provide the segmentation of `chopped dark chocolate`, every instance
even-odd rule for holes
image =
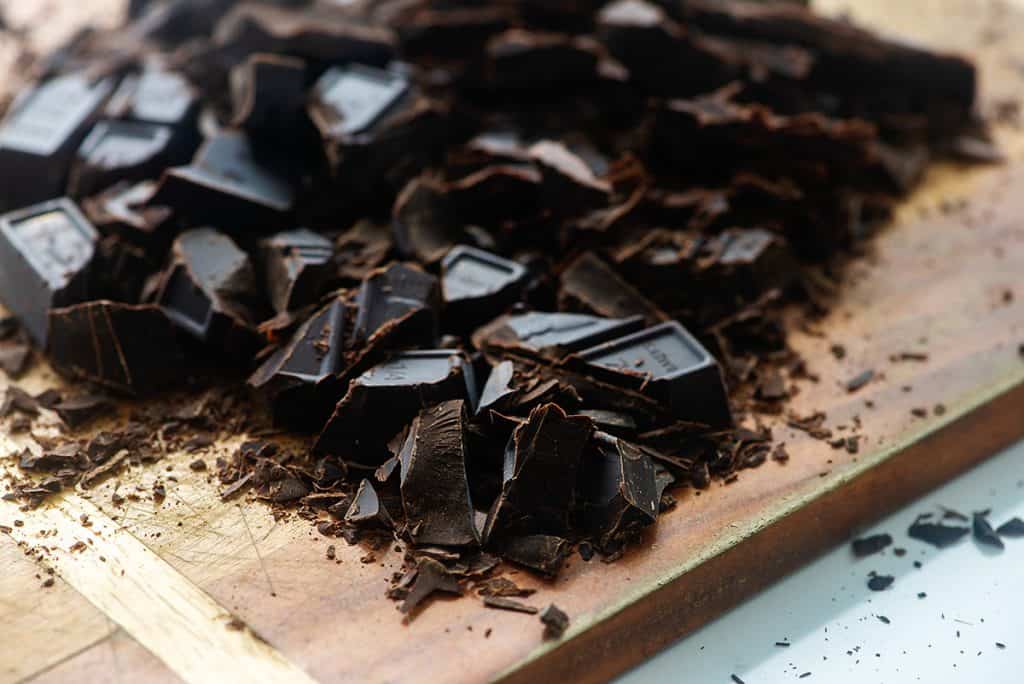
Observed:
[[[437,338],[438,315],[441,295],[438,279],[414,266],[398,263],[373,272],[364,280],[357,296],[357,311],[353,339],[358,343],[363,343],[391,322],[401,319],[404,331],[403,339],[407,338],[410,343],[417,342],[422,346],[433,346]]]
[[[549,577],[555,577],[560,571],[565,561],[571,553],[571,544],[562,537],[540,534],[505,537],[497,547],[502,557],[506,559]]]
[[[68,194],[77,198],[91,196],[121,181],[140,181],[158,176],[166,167],[187,161],[194,150],[180,145],[176,147],[171,127],[156,124],[130,121],[104,120],[95,124],[78,150],[76,159],[71,168],[68,183]]]
[[[9,378],[18,379],[30,368],[33,357],[33,353],[32,349],[28,344],[22,343],[6,343],[0,346],[0,367]]]
[[[872,574],[867,583],[868,588],[874,591],[883,591],[888,588],[893,584],[895,578],[890,575],[882,575]]]
[[[1000,549],[1004,549],[1004,544],[999,535],[989,522],[985,513],[974,513],[972,523],[973,536],[977,542]]]
[[[429,597],[436,592],[461,595],[462,589],[457,580],[440,562],[430,558],[423,558],[418,562],[415,579],[400,609],[404,613],[408,615],[412,613]]]
[[[562,287],[560,295],[564,308],[573,309],[583,308],[588,312],[611,318],[626,318],[640,314],[650,326],[663,321],[667,316],[631,285],[622,279],[613,269],[591,252],[586,252],[566,268],[561,277]]]
[[[441,285],[445,309],[446,327],[468,329],[493,316],[495,312],[505,309],[517,299],[527,276],[527,269],[522,265],[482,250],[460,244],[449,251],[442,262]]]
[[[187,79],[181,74],[156,68],[147,68],[140,73],[127,76],[123,79],[105,109],[106,117],[168,126],[173,129],[175,142],[187,144],[198,136],[195,130],[200,103],[197,95]]]
[[[654,465],[648,454],[642,449],[621,439],[597,432],[595,441],[598,447],[584,462],[581,469],[582,522],[598,539],[602,547],[608,548],[627,534],[656,521],[659,511],[661,492],[657,486]]]
[[[504,403],[518,392],[512,386],[515,369],[514,364],[510,361],[502,361],[493,367],[485,383],[480,396],[477,413],[489,410],[501,411]]]
[[[1001,536],[1012,538],[1017,538],[1024,537],[1024,521],[1017,517],[1015,517],[1000,525],[995,531]]]
[[[867,369],[846,382],[846,390],[850,393],[854,393],[869,383],[873,379],[875,374],[873,369]]]
[[[883,550],[892,544],[893,540],[891,535],[882,533],[854,540],[851,545],[855,557],[861,558],[875,554]]]
[[[105,301],[95,301],[50,310],[47,354],[55,368],[63,374],[98,384],[110,389],[138,396],[157,392],[182,381],[185,373],[185,357],[177,341],[175,329],[167,315],[155,305],[131,305]]]
[[[75,430],[86,426],[99,418],[114,412],[115,406],[107,397],[100,395],[83,394],[62,399],[51,408],[70,429]]]
[[[8,309],[19,318],[24,328],[37,343],[44,347],[47,340],[47,314],[49,309],[83,302],[90,298],[90,263],[95,252],[98,236],[94,228],[74,203],[67,199],[58,199],[11,212],[0,218],[0,297]]]
[[[266,287],[271,304],[278,313],[297,310],[316,301],[334,274],[333,247],[328,239],[307,229],[301,228],[276,234],[264,240],[260,244]]]
[[[643,319],[638,316],[621,319],[609,319],[584,314],[562,313],[529,312],[501,317],[476,331],[473,336],[473,343],[477,348],[499,352],[505,351],[545,356],[549,358],[560,358],[569,353],[583,350],[639,330],[643,324]]]
[[[394,523],[389,513],[382,503],[378,494],[372,483],[364,478],[360,483],[355,495],[344,516],[345,521],[354,525],[377,527],[388,529],[394,527]]]
[[[554,604],[550,604],[540,615],[540,619],[545,627],[543,635],[545,639],[560,639],[568,628],[570,623],[568,615]]]
[[[528,614],[536,614],[540,611],[535,607],[507,598],[496,596],[485,596],[483,600],[484,605],[488,607],[503,610]]]
[[[951,546],[971,532],[970,528],[966,527],[945,525],[940,523],[925,522],[920,517],[911,524],[908,530],[908,536],[940,548]]]

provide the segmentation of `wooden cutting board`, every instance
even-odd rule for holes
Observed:
[[[857,265],[837,307],[817,328],[825,335],[795,334],[793,340],[821,382],[802,384],[792,409],[802,414],[824,409],[835,433],[859,417],[865,437],[856,456],[778,425],[775,436],[786,441],[792,459],[741,473],[736,483],[681,493],[678,507],[649,532],[647,543],[610,565],[574,558],[557,582],[547,583],[520,572],[515,581],[539,590],[528,602],[542,608],[553,601],[571,615],[572,627],[560,642],[543,643],[537,618],[485,609],[475,597],[436,602],[407,626],[383,592],[402,557],[392,549],[375,551],[320,537],[301,519],[274,520],[260,503],[220,503],[215,485],[186,466],[196,456],[183,454],[29,512],[0,500],[0,573],[0,681],[65,682],[147,681],[357,682],[601,681],[630,667],[884,514],[1024,436],[1024,279],[1024,134],[1006,122],[997,131],[1011,163],[979,169],[937,168],[875,243],[873,254]],[[1024,48],[1011,40],[1024,28],[1024,16],[1005,3],[962,0],[858,0],[852,15],[869,26],[935,47],[972,53],[982,67],[985,110],[1024,94]],[[160,507],[147,498],[119,508],[110,504],[111,494],[150,489],[159,477],[169,493]],[[855,394],[846,393],[843,383],[868,367],[882,376]],[[59,382],[44,367],[21,383],[36,391]],[[926,351],[926,362],[890,362],[890,354]],[[18,438],[0,434],[0,457],[20,450]],[[220,444],[204,458],[230,453],[233,444]],[[840,361],[829,350],[835,342],[848,350]],[[818,2],[828,12],[840,12],[842,2]],[[325,558],[328,544],[336,545],[337,562]],[[54,585],[44,588],[48,568],[54,571]]]

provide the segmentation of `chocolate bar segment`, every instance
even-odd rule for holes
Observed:
[[[55,368],[65,375],[99,384],[107,388],[135,396],[150,394],[165,389],[182,380],[185,374],[185,359],[177,340],[175,328],[161,309],[152,305],[133,305],[104,301],[93,301],[68,307],[51,309],[49,315],[48,356]]]
[[[666,319],[666,315],[653,303],[592,252],[585,252],[568,266],[562,274],[562,286],[560,297],[561,308],[582,309],[607,317],[622,318],[637,315],[642,316],[648,324],[655,324]]]
[[[156,300],[171,320],[180,328],[201,341],[228,354],[244,356],[254,351],[258,343],[254,328],[253,302],[256,290],[255,273],[248,256],[226,235],[209,227],[183,232],[174,242],[171,263],[162,278]]]
[[[529,312],[503,316],[477,330],[473,335],[473,343],[476,348],[494,351],[512,351],[533,356],[543,356],[549,358],[560,358],[566,354],[582,350],[639,330],[643,327],[643,317],[635,316],[619,319],[605,318],[584,314],[553,312]]]
[[[527,269],[518,263],[479,249],[463,245],[451,249],[442,262],[442,272],[441,283],[445,306],[445,317],[461,326],[477,325],[481,319],[493,316],[494,312],[506,308],[516,300],[528,274]]]
[[[325,137],[340,138],[366,133],[395,109],[410,92],[409,80],[399,71],[379,69],[359,64],[353,64],[346,67],[338,67],[328,70],[315,85],[315,92],[321,132]]]
[[[92,261],[98,239],[95,229],[70,199],[62,198],[12,212],[0,217],[0,295],[6,307],[19,318],[31,337],[41,346],[46,346],[48,309],[67,306],[88,300],[91,296],[89,266]]]
[[[100,114],[116,83],[115,79],[109,78],[93,81],[84,74],[74,73],[53,79],[24,92],[14,101],[0,128],[0,210],[16,209],[63,195],[70,163],[93,122]]]
[[[376,270],[365,279],[357,296],[358,311],[355,325],[354,336],[355,343],[363,343],[391,322],[404,319],[406,340],[411,344],[418,343],[423,346],[432,346],[437,338],[437,313],[440,308],[440,288],[437,278],[410,264],[395,263],[384,269]]]
[[[186,78],[178,73],[157,69],[147,69],[138,74],[130,75],[124,78],[104,111],[107,117],[168,126],[175,130],[176,136],[194,136],[199,107],[198,97]]]
[[[604,433],[596,433],[597,448],[584,465],[581,480],[581,511],[582,523],[603,548],[608,549],[621,541],[624,535],[656,521],[658,515],[661,495],[656,479],[654,463],[648,454],[638,446]]]
[[[335,269],[333,261],[333,246],[328,239],[307,229],[301,228],[272,235],[260,243],[268,295],[272,305],[277,312],[294,311],[316,301]]]
[[[670,321],[580,352],[576,358],[585,362],[596,379],[636,389],[642,389],[644,393],[667,403],[673,413],[683,420],[703,423],[716,428],[727,428],[733,423],[720,367],[716,360],[678,322]]]
[[[80,147],[70,173],[68,185],[68,194],[74,197],[85,197],[93,195],[123,180],[143,180],[159,176],[165,167],[188,158],[190,150],[175,149],[172,144],[172,129],[161,125],[123,121],[101,121],[95,125]]]
[[[270,403],[275,422],[299,429],[314,429],[322,426],[329,416],[343,389],[335,374],[342,370],[342,355],[346,331],[345,306],[341,299],[337,299],[316,313],[299,327],[287,344],[270,356],[249,379],[248,384],[262,393]]]

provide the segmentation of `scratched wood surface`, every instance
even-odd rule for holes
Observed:
[[[54,504],[29,513],[0,500],[0,524],[12,528],[0,543],[0,682],[231,681],[427,681],[601,681],[629,667],[902,502],[940,483],[1024,434],[1024,362],[1017,350],[1024,337],[1024,133],[1005,123],[997,131],[1012,163],[983,169],[937,168],[877,241],[873,255],[857,266],[837,308],[819,327],[826,337],[798,334],[792,338],[822,382],[802,385],[793,408],[802,413],[824,408],[834,429],[860,416],[866,440],[856,457],[778,427],[793,458],[784,466],[772,462],[699,496],[684,491],[676,510],[662,518],[645,545],[611,566],[574,559],[555,584],[520,573],[516,582],[539,589],[529,601],[539,607],[554,601],[571,615],[573,625],[563,641],[542,645],[537,618],[485,609],[474,597],[434,604],[407,627],[383,594],[401,556],[385,548],[372,563],[360,562],[367,550],[317,536],[305,520],[276,520],[258,503],[221,504],[207,475],[187,469],[194,455],[176,455],[155,467],[136,469],[93,490],[70,493]],[[961,0],[859,0],[849,13],[872,27],[933,46],[972,53],[982,66],[983,109],[1024,93],[1024,46],[1013,45],[1024,26],[1022,14],[1005,2]],[[14,20],[38,27],[39,41],[55,41],[67,27],[95,15],[110,21],[113,2],[51,3],[44,23],[32,0],[10,5]],[[169,493],[161,506],[147,500],[111,505],[112,491],[148,490],[159,477]],[[842,382],[869,366],[885,375],[853,396],[842,390]],[[9,469],[20,440],[0,433],[0,468]],[[928,362],[891,364],[889,354],[910,349],[928,352]],[[59,383],[44,367],[22,382],[33,391]],[[848,9],[843,1],[818,2],[829,13]],[[828,352],[835,341],[849,350],[841,362]],[[0,64],[11,65],[10,47],[0,40]],[[204,455],[208,460],[232,450],[225,442]],[[938,207],[967,198],[966,206],[943,213]],[[337,545],[337,562],[325,559],[327,544]],[[912,408],[929,408],[926,418],[913,417]],[[930,410],[940,402],[947,409],[941,417]],[[69,551],[80,540],[85,550]]]

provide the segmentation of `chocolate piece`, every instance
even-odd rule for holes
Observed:
[[[1015,517],[1000,525],[996,530],[998,535],[1013,538],[1024,537],[1024,521],[1017,517]]]
[[[362,479],[355,495],[344,516],[344,520],[350,524],[367,527],[378,527],[384,529],[390,529],[394,527],[394,523],[386,508],[382,504],[378,495],[370,480]]]
[[[157,189],[157,183],[153,181],[144,181],[136,184],[119,183],[97,196],[84,199],[82,205],[86,214],[95,225],[107,232],[114,232],[135,243],[140,244],[155,251],[169,244],[173,237],[170,224],[173,212],[167,207],[147,206]]]
[[[28,344],[16,343],[12,344],[8,343],[0,347],[0,367],[6,374],[9,378],[16,379],[20,378],[30,367],[33,357],[32,347]]]
[[[441,592],[458,595],[462,595],[462,589],[457,580],[440,562],[430,558],[423,558],[418,561],[416,576],[407,596],[400,607],[402,613],[411,614],[429,597],[436,592]]]
[[[256,278],[249,257],[227,236],[209,227],[183,232],[174,242],[171,262],[161,280],[156,301],[175,324],[189,334],[212,347],[234,356],[250,354],[257,344],[253,325],[254,316],[251,305],[255,294]]]
[[[192,150],[176,149],[172,146],[172,129],[166,126],[126,121],[114,121],[106,120],[96,124],[79,148],[76,161],[71,169],[67,193],[75,198],[93,195],[123,180],[140,180],[157,176],[167,166],[187,159]]]
[[[654,464],[646,452],[637,446],[603,433],[597,433],[597,449],[583,463],[581,493],[583,522],[597,536],[602,547],[608,548],[627,533],[656,522],[661,495],[656,482]]]
[[[545,640],[556,639],[560,639],[568,628],[570,623],[568,615],[552,603],[540,614],[540,620],[545,626],[543,635]]]
[[[525,567],[548,577],[556,577],[572,550],[571,544],[565,539],[560,537],[540,534],[516,536],[504,538],[497,547],[503,558]]]
[[[390,226],[367,219],[356,221],[354,226],[340,236],[335,243],[335,252],[338,265],[338,273],[341,278],[360,281],[367,277],[374,269],[380,267],[387,259],[392,247]]]
[[[287,344],[270,356],[249,379],[248,384],[263,393],[270,401],[275,422],[301,429],[314,429],[324,423],[338,399],[342,388],[335,375],[342,368],[342,355],[346,330],[344,301],[336,299],[314,314],[298,328]]]
[[[560,214],[569,214],[606,205],[612,190],[611,185],[606,181],[598,179],[585,161],[562,143],[543,139],[529,147],[528,154],[542,171],[547,202]]]
[[[254,158],[248,137],[240,131],[225,131],[206,141],[189,165],[167,169],[150,204],[161,206],[168,206],[194,223],[208,223],[243,232],[250,232],[276,226],[285,221],[293,206],[293,191],[288,181],[257,162]]]
[[[892,537],[888,534],[878,534],[854,540],[851,545],[852,550],[856,558],[862,558],[879,552],[892,544]]]
[[[966,527],[943,525],[945,524],[926,522],[920,515],[908,529],[908,536],[930,544],[939,548],[944,548],[957,542],[970,532],[970,528]]]
[[[515,18],[514,8],[496,6],[435,7],[428,4],[416,8],[412,15],[401,17],[396,26],[404,55],[427,55],[443,57],[468,57],[478,53],[490,37],[507,29]]]
[[[441,284],[445,306],[446,318],[461,328],[477,324],[482,318],[493,317],[494,312],[506,308],[517,299],[527,276],[527,270],[524,266],[485,251],[463,245],[451,249],[442,262]]]
[[[96,249],[97,233],[73,202],[65,198],[46,202],[0,216],[0,296],[8,309],[18,316],[29,335],[41,346],[46,346],[47,313],[50,308],[72,305],[90,298],[90,262]]]
[[[599,315],[611,318],[625,318],[637,315],[642,315],[648,324],[655,324],[666,319],[666,315],[630,284],[623,280],[612,268],[591,252],[586,252],[570,264],[562,274],[560,298],[564,308],[582,308]]]
[[[92,395],[86,394],[62,399],[51,408],[69,428],[73,430],[83,427],[104,416],[114,412],[115,406],[108,398],[102,395]]]
[[[0,210],[12,210],[61,196],[64,192],[69,165],[92,123],[97,117],[116,84],[113,78],[93,80],[80,72],[55,78],[20,94],[11,105],[0,127],[0,199]]]
[[[637,428],[636,420],[630,415],[622,412],[599,409],[585,409],[578,411],[578,414],[588,417],[594,422],[597,427],[614,434],[618,432],[635,432]]]
[[[333,246],[328,239],[307,229],[300,228],[273,235],[260,243],[268,294],[272,305],[277,312],[293,311],[315,302],[323,292],[324,287],[334,273]]]
[[[518,392],[510,386],[516,369],[511,361],[502,361],[493,367],[481,393],[477,413],[489,410],[501,411],[506,400]]]
[[[156,69],[147,69],[138,74],[125,77],[112,97],[105,111],[108,117],[171,127],[176,144],[197,139],[196,123],[199,109],[199,100],[187,79],[178,73]]]
[[[353,64],[345,68],[334,68],[325,73],[317,83],[314,91],[318,106],[314,109],[322,133],[326,138],[341,139],[367,133],[398,107],[409,94],[410,85],[405,75],[396,70],[377,69],[360,64]]]
[[[439,261],[462,236],[462,231],[454,215],[447,193],[440,183],[425,175],[413,179],[405,186],[396,198],[392,211],[392,226],[396,245],[403,256],[428,264]]]
[[[358,343],[363,343],[390,322],[411,315],[404,323],[405,333],[409,342],[429,346],[437,340],[437,313],[440,308],[440,289],[437,278],[412,265],[397,263],[386,268],[375,271],[364,280],[357,297],[358,310],[352,338]]]
[[[598,54],[595,44],[584,38],[576,38],[560,35],[513,29],[489,39],[486,49],[491,84],[500,89],[538,89],[552,88],[568,84],[575,85],[595,78]]]
[[[639,330],[643,327],[643,320],[639,315],[621,319],[611,319],[582,314],[562,313],[529,312],[501,317],[473,333],[473,343],[476,348],[495,351],[512,351],[534,356],[560,358],[569,353],[582,350]]]
[[[417,545],[465,546],[479,544],[479,538],[467,480],[464,435],[466,417],[464,400],[452,400],[422,410],[412,424],[407,439],[400,452],[401,470],[400,484],[409,535]]]
[[[679,323],[670,321],[580,352],[577,357],[586,362],[597,379],[641,390],[645,394],[667,403],[669,410],[683,420],[698,422],[717,428],[728,427],[733,423],[726,391],[718,363]]]
[[[506,447],[501,494],[492,505],[484,530],[484,539],[488,540],[497,534],[546,534],[567,535],[571,530],[571,516],[576,503],[576,487],[577,473],[594,430],[592,421],[582,416],[569,416],[556,404],[545,404],[532,410],[528,420],[516,428]]]
[[[96,383],[108,388],[133,395],[143,395],[161,390],[183,379],[185,371],[184,356],[177,342],[174,328],[165,313],[153,305],[137,306],[106,301],[96,301],[50,310],[47,354],[56,369],[66,375]]]
[[[535,607],[511,599],[495,596],[485,596],[483,600],[484,605],[488,607],[503,610],[528,614],[536,614],[540,611]]]
[[[994,547],[1000,550],[1004,548],[1004,544],[987,519],[987,514],[983,513],[974,513],[972,522],[973,536],[979,543]]]
[[[873,591],[883,591],[888,588],[893,584],[895,578],[890,575],[878,575],[874,574],[868,579],[867,587]]]
[[[257,144],[261,135],[283,134],[300,125],[304,116],[305,94],[305,63],[299,59],[275,54],[253,54],[232,72],[231,77],[233,108],[233,125],[246,130],[254,136],[253,143]]]
[[[337,455],[357,464],[376,467],[386,459],[386,443],[423,408],[451,399],[468,399],[471,409],[475,404],[476,385],[471,366],[457,350],[427,350],[398,353],[388,361],[367,371],[352,381],[345,396],[339,402],[316,442],[314,451]]]

